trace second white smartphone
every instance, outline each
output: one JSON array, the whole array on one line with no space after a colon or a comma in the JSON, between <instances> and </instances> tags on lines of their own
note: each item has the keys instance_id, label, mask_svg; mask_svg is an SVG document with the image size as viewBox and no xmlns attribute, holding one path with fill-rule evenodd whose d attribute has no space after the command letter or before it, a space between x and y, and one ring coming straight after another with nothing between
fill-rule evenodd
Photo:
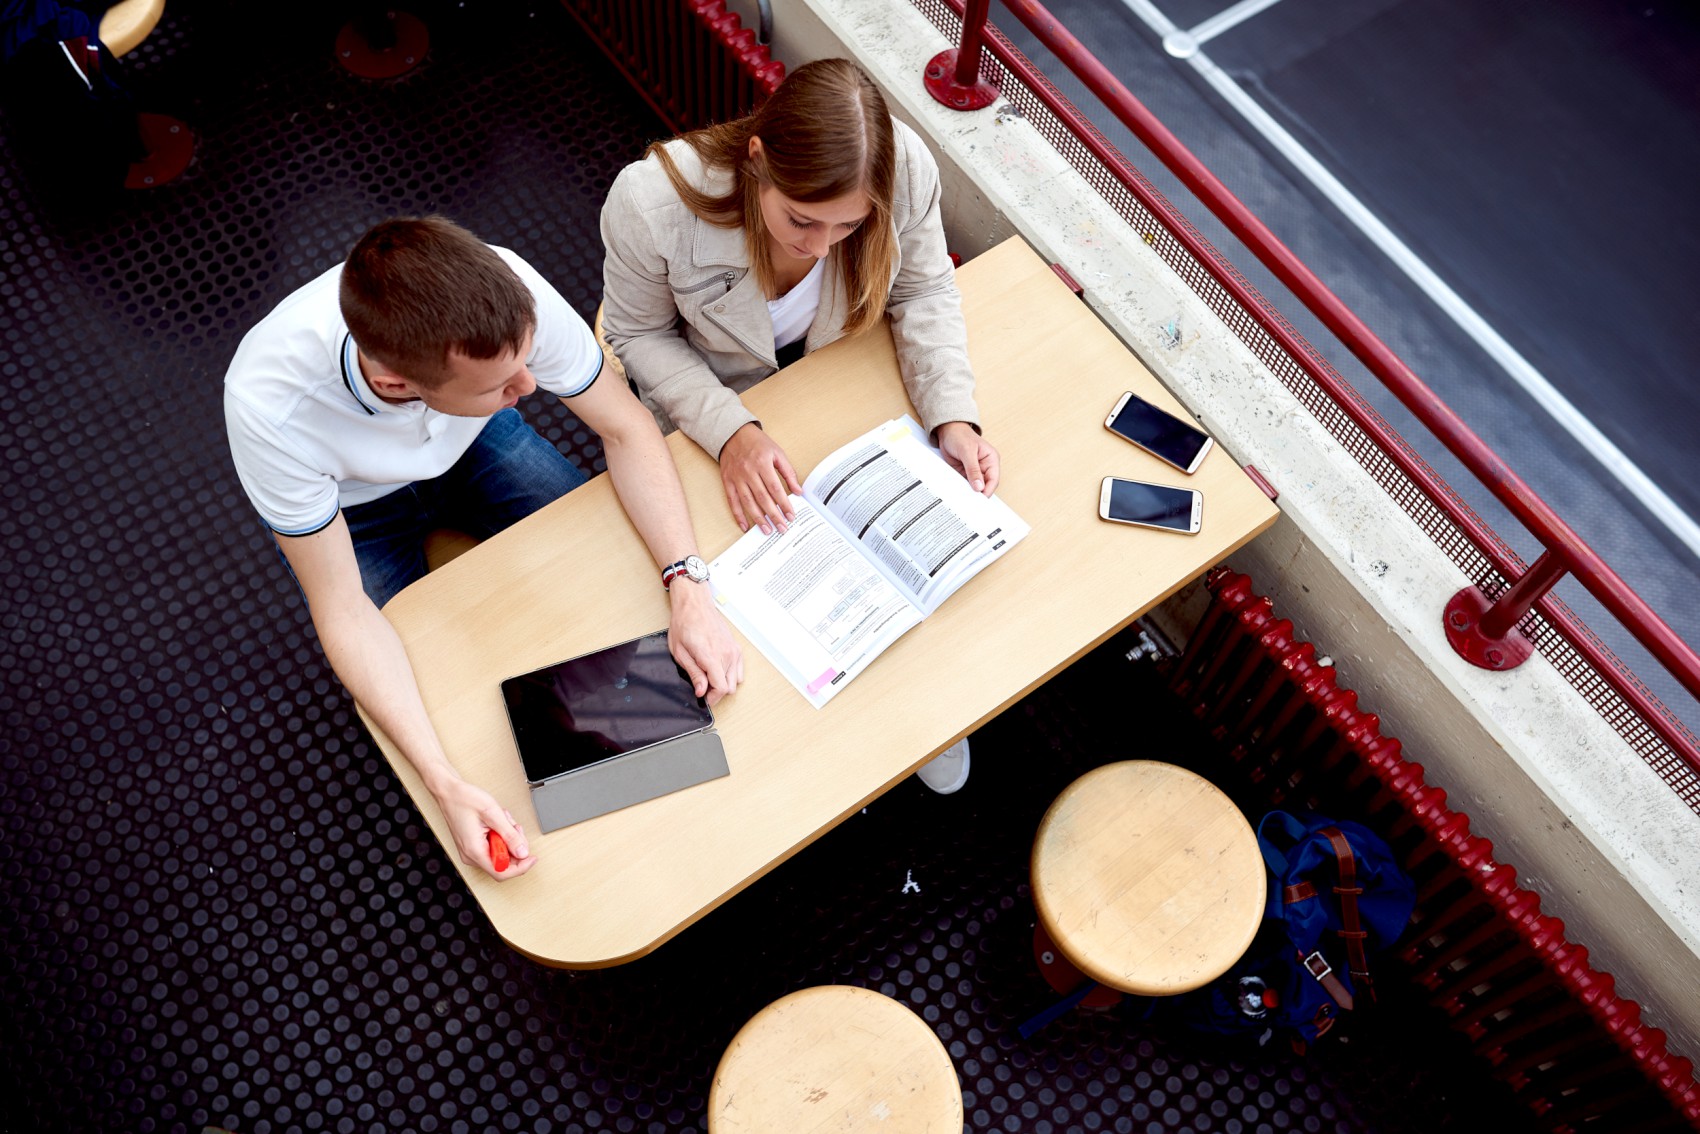
<instances>
[{"instance_id":1,"label":"second white smartphone","mask_svg":"<svg viewBox=\"0 0 1700 1134\"><path fill-rule=\"evenodd\" d=\"M1195 535L1201 529L1202 511L1202 495L1199 491L1105 476L1101 484L1099 515L1104 520Z\"/></svg>"},{"instance_id":2,"label":"second white smartphone","mask_svg":"<svg viewBox=\"0 0 1700 1134\"><path fill-rule=\"evenodd\" d=\"M1106 428L1162 460L1189 474L1195 472L1211 448L1213 441L1208 435L1190 424L1128 392L1123 394L1115 405L1105 423Z\"/></svg>"}]
</instances>

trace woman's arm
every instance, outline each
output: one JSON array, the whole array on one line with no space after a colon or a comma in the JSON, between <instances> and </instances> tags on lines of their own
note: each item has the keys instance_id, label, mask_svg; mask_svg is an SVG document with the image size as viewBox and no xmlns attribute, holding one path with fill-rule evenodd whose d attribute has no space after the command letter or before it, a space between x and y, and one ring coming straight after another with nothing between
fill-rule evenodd
<instances>
[{"instance_id":1,"label":"woman's arm","mask_svg":"<svg viewBox=\"0 0 1700 1134\"><path fill-rule=\"evenodd\" d=\"M997 451L981 435L978 411L973 398L974 381L966 349L966 330L945 238L940 210L941 186L937 165L917 135L904 124L893 121L901 159L894 215L898 228L900 266L888 299L888 313L903 382L924 428L936 438L944 455L978 490L990 495L999 481L1000 467Z\"/></svg>"},{"instance_id":2,"label":"woman's arm","mask_svg":"<svg viewBox=\"0 0 1700 1134\"><path fill-rule=\"evenodd\" d=\"M645 199L659 191L653 180L666 176L651 159L628 166L615 180L601 214L601 232L605 247L602 331L644 400L660 407L685 434L716 459L729 438L745 424L756 420L682 335L679 313L669 281L670 268L665 241L657 234L651 212L657 203ZM660 208L682 211L684 206L675 199Z\"/></svg>"},{"instance_id":3,"label":"woman's arm","mask_svg":"<svg viewBox=\"0 0 1700 1134\"><path fill-rule=\"evenodd\" d=\"M667 185L665 191L655 180L666 176L648 162L628 167L616 180L600 218L605 247L603 333L641 394L719 463L728 505L740 530L786 528L792 513L787 494L801 491L796 474L784 452L764 431L733 390L726 386L681 334L681 314L674 296L665 241L657 237L650 208L671 213L679 223L688 225L683 206ZM644 199L659 195L659 203Z\"/></svg>"}]
</instances>

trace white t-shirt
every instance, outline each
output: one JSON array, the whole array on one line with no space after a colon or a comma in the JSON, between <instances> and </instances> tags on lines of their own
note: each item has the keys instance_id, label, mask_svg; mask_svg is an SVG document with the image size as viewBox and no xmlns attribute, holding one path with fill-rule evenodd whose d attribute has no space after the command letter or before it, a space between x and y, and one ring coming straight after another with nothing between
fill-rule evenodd
<instances>
[{"instance_id":1,"label":"white t-shirt","mask_svg":"<svg viewBox=\"0 0 1700 1134\"><path fill-rule=\"evenodd\" d=\"M819 259L801 282L778 299L767 301L774 334L774 344L776 350L804 337L812 324L819 308L826 259Z\"/></svg>"},{"instance_id":2,"label":"white t-shirt","mask_svg":"<svg viewBox=\"0 0 1700 1134\"><path fill-rule=\"evenodd\" d=\"M468 450L489 418L447 416L416 402L397 405L383 401L368 388L354 344L341 315L338 296L341 264L294 291L242 339L225 378L225 413L231 454L241 483L262 519L278 534L305 535L325 527L343 507L372 501L408 484L441 476ZM495 247L535 297L537 325L527 363L540 389L567 398L588 389L600 372L604 357L589 327L546 280L512 251Z\"/></svg>"}]
</instances>

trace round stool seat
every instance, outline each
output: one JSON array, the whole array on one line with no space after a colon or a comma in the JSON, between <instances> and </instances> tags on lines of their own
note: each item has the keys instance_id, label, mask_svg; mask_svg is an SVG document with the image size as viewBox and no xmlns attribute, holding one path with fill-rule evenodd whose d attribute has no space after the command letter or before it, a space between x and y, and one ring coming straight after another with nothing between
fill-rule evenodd
<instances>
[{"instance_id":1,"label":"round stool seat","mask_svg":"<svg viewBox=\"0 0 1700 1134\"><path fill-rule=\"evenodd\" d=\"M879 993L855 986L810 987L779 999L758 1013L735 1036L716 1069L709 1097L708 1129L713 1134L807 1130L813 1132L878 1130L887 1134L928 1131L962 1131L964 1118L960 1086L948 1054L929 1026L907 1007Z\"/></svg>"},{"instance_id":2,"label":"round stool seat","mask_svg":"<svg viewBox=\"0 0 1700 1134\"><path fill-rule=\"evenodd\" d=\"M121 57L138 47L156 27L164 12L165 0L121 0L103 12L99 22L99 37L114 57Z\"/></svg>"},{"instance_id":3,"label":"round stool seat","mask_svg":"<svg viewBox=\"0 0 1700 1134\"><path fill-rule=\"evenodd\" d=\"M1032 888L1040 923L1063 954L1088 977L1123 992L1156 996L1175 995L1201 986L1223 974L1247 950L1261 920L1267 892L1265 868L1253 830L1232 802L1215 785L1184 769L1154 761L1128 761L1102 766L1082 776L1061 793L1042 820L1032 855Z\"/></svg>"}]
</instances>

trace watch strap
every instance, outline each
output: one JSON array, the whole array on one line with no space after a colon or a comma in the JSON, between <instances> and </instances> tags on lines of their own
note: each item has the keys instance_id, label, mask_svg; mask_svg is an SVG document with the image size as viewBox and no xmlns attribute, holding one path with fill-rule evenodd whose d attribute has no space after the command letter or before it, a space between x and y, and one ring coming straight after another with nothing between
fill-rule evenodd
<instances>
[{"instance_id":1,"label":"watch strap","mask_svg":"<svg viewBox=\"0 0 1700 1134\"><path fill-rule=\"evenodd\" d=\"M701 580L707 580L707 564L698 557L691 556L667 566L662 571L662 581L664 589L670 590L671 583L680 577L696 578L689 569L693 560L701 566L702 571Z\"/></svg>"}]
</instances>

